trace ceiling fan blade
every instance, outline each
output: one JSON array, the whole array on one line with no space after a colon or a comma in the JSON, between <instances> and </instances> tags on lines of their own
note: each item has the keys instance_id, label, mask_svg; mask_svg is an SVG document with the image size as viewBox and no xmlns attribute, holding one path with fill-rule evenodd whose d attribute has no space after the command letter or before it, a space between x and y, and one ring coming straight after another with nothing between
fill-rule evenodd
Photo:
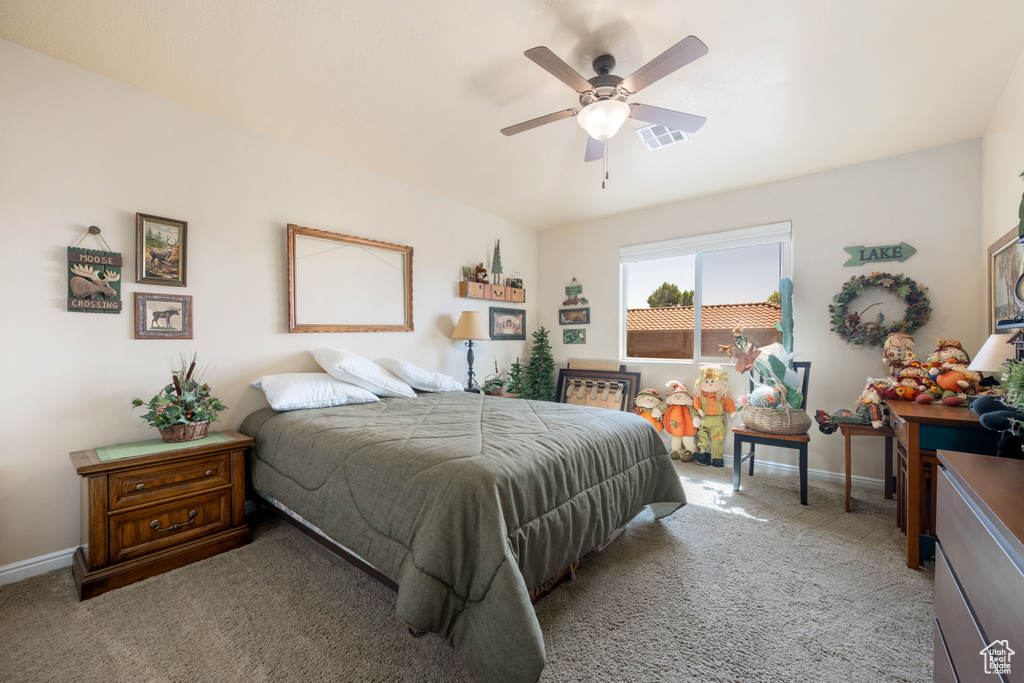
<instances>
[{"instance_id":1,"label":"ceiling fan blade","mask_svg":"<svg viewBox=\"0 0 1024 683\"><path fill-rule=\"evenodd\" d=\"M501 129L502 134L509 136L549 123L574 116L581 110L577 109L566 109L561 111L556 112Z\"/></svg>"},{"instance_id":2,"label":"ceiling fan blade","mask_svg":"<svg viewBox=\"0 0 1024 683\"><path fill-rule=\"evenodd\" d=\"M700 129L706 121L705 117L685 113L643 104L630 104L630 117L644 122L661 125L667 128L678 130L688 133L693 133Z\"/></svg>"},{"instance_id":3,"label":"ceiling fan blade","mask_svg":"<svg viewBox=\"0 0 1024 683\"><path fill-rule=\"evenodd\" d=\"M523 54L574 90L581 93L588 92L593 89L592 85L570 66L546 47L540 46L528 50Z\"/></svg>"},{"instance_id":4,"label":"ceiling fan blade","mask_svg":"<svg viewBox=\"0 0 1024 683\"><path fill-rule=\"evenodd\" d=\"M605 149L605 143L589 135L588 136L585 158L585 162L595 161L603 158Z\"/></svg>"},{"instance_id":5,"label":"ceiling fan blade","mask_svg":"<svg viewBox=\"0 0 1024 683\"><path fill-rule=\"evenodd\" d=\"M708 50L707 46L694 36L688 36L640 68L623 80L621 86L631 93L637 92L684 66L707 54Z\"/></svg>"}]
</instances>

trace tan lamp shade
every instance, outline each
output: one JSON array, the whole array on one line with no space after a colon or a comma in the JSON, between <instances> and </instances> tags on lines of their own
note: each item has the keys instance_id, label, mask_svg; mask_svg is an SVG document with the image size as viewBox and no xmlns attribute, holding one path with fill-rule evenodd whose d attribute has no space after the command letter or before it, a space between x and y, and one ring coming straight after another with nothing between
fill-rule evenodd
<instances>
[{"instance_id":1,"label":"tan lamp shade","mask_svg":"<svg viewBox=\"0 0 1024 683\"><path fill-rule=\"evenodd\" d=\"M1007 360L1015 358L1015 348L1009 341L1011 334L991 334L967 368L977 372L986 372L993 373L1001 371L1003 363Z\"/></svg>"},{"instance_id":2,"label":"tan lamp shade","mask_svg":"<svg viewBox=\"0 0 1024 683\"><path fill-rule=\"evenodd\" d=\"M476 311L463 311L450 338L453 340L489 340L490 338L487 327L480 313Z\"/></svg>"}]
</instances>

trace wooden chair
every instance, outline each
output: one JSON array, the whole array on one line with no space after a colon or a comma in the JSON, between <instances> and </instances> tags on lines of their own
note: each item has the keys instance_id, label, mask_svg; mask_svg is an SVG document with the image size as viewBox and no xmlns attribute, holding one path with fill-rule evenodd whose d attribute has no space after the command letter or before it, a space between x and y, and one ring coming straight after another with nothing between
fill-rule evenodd
<instances>
[{"instance_id":1,"label":"wooden chair","mask_svg":"<svg viewBox=\"0 0 1024 683\"><path fill-rule=\"evenodd\" d=\"M764 445L798 450L800 485L800 503L807 506L807 470L808 448L810 437L808 433L790 435L784 434L773 434L757 431L741 426L732 428L734 439L733 490L737 492L740 488L741 469L743 462L749 461L749 475L753 475L755 459L755 448L757 444ZM811 362L794 362L793 367L801 377L801 392L804 397L804 407L808 405L807 400L810 369ZM747 454L742 453L743 443L749 443L750 449ZM754 386L752 377L750 383L751 391Z\"/></svg>"},{"instance_id":2,"label":"wooden chair","mask_svg":"<svg viewBox=\"0 0 1024 683\"><path fill-rule=\"evenodd\" d=\"M850 513L851 483L851 436L873 436L885 438L885 466L884 495L885 499L891 499L893 494L893 438L895 434L891 427L885 426L876 429L870 425L852 424L838 424L839 428L845 439L845 511Z\"/></svg>"}]
</instances>

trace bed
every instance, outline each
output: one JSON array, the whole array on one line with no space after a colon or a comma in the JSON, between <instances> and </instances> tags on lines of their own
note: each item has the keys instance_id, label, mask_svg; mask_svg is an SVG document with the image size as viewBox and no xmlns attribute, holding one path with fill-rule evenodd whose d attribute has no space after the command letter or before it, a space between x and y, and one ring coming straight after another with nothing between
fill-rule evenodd
<instances>
[{"instance_id":1,"label":"bed","mask_svg":"<svg viewBox=\"0 0 1024 683\"><path fill-rule=\"evenodd\" d=\"M628 413L572 405L497 398L462 392L420 393L414 398L385 398L375 403L283 412L265 408L246 417L239 430L254 439L249 469L254 490L365 560L397 587L396 613L412 630L438 633L456 650L470 674L479 681L536 681L545 663L544 640L528 593L599 545L647 505L659 519L686 503L677 473L658 434L644 418Z\"/></svg>"}]
</instances>

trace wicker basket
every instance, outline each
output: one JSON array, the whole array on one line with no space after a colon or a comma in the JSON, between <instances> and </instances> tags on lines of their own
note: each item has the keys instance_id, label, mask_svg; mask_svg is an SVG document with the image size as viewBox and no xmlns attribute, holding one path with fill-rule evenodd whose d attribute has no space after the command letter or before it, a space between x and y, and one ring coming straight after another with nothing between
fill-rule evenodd
<instances>
[{"instance_id":1,"label":"wicker basket","mask_svg":"<svg viewBox=\"0 0 1024 683\"><path fill-rule=\"evenodd\" d=\"M782 411L772 408L765 408L750 406L746 406L740 412L743 423L748 429L773 434L802 434L807 432L812 423L811 419L803 409L787 409Z\"/></svg>"},{"instance_id":2,"label":"wicker basket","mask_svg":"<svg viewBox=\"0 0 1024 683\"><path fill-rule=\"evenodd\" d=\"M204 438L207 434L210 422L208 421L195 422L186 424L177 424L170 427L159 429L162 440L167 443L178 443L196 440Z\"/></svg>"}]
</instances>

